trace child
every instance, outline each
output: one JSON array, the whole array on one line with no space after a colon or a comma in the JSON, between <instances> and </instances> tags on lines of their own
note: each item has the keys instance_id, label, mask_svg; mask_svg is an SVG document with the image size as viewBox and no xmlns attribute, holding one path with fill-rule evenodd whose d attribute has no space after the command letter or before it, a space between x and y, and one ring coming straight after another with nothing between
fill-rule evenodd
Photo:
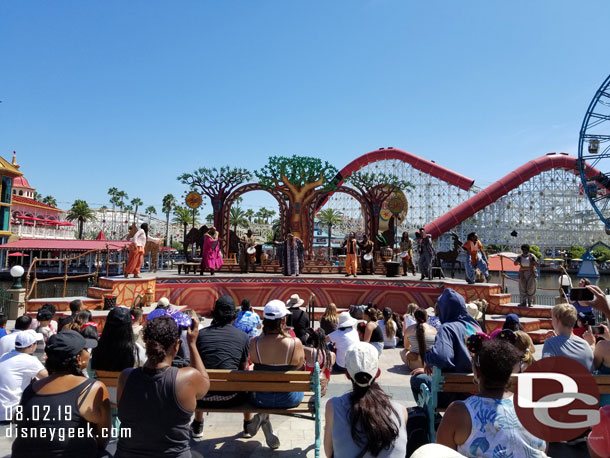
<instances>
[{"instance_id":1,"label":"child","mask_svg":"<svg viewBox=\"0 0 610 458\"><path fill-rule=\"evenodd\" d=\"M7 316L3 314L0 314L0 338L1 338L7 335L8 333L6 329L7 320Z\"/></svg>"},{"instance_id":2,"label":"child","mask_svg":"<svg viewBox=\"0 0 610 458\"><path fill-rule=\"evenodd\" d=\"M536 290L537 272L538 260L536 256L530 253L530 247L527 243L521 246L522 254L515 259L514 264L520 266L519 271L519 282L520 302L519 306L533 307L533 300Z\"/></svg>"}]
</instances>

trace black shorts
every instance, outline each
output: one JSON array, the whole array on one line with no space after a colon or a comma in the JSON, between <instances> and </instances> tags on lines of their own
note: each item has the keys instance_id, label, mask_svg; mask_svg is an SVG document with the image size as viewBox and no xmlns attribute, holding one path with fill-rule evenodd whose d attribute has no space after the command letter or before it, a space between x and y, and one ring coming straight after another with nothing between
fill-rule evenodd
<instances>
[{"instance_id":1,"label":"black shorts","mask_svg":"<svg viewBox=\"0 0 610 458\"><path fill-rule=\"evenodd\" d=\"M235 393L227 392L209 392L203 399L197 400L197 409L202 409L200 410L228 407L235 407L249 400L249 392L239 392Z\"/></svg>"}]
</instances>

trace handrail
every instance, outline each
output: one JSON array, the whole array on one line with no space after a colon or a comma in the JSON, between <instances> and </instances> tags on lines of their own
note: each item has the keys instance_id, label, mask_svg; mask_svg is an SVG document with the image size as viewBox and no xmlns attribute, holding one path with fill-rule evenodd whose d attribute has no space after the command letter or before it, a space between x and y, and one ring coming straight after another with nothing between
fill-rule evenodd
<instances>
[{"instance_id":1,"label":"handrail","mask_svg":"<svg viewBox=\"0 0 610 458\"><path fill-rule=\"evenodd\" d=\"M94 277L96 282L99 275L100 262L102 249L96 250L89 250L78 255L59 259L49 258L40 258L34 257L26 273L26 301L30 298L33 292L36 299L37 297L37 287L38 283L63 279L63 284L62 295L64 298L66 294L67 282L68 278L74 278L72 279ZM96 252L95 272L78 275L68 276L68 263L89 255ZM42 279L37 279L37 267L38 263L43 261L65 263L64 268L64 275ZM106 244L106 276L109 276L109 265L125 265L125 260L118 262L109 261L110 257L110 253L109 244ZM30 279L33 270L33 278L31 288L30 285ZM121 251L126 251L125 248Z\"/></svg>"}]
</instances>

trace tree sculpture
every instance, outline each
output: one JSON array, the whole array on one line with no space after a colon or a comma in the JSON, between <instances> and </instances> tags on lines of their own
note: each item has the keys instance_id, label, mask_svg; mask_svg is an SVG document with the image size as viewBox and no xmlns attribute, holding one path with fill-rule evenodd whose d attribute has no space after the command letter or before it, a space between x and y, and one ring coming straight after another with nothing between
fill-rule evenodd
<instances>
[{"instance_id":1,"label":"tree sculpture","mask_svg":"<svg viewBox=\"0 0 610 458\"><path fill-rule=\"evenodd\" d=\"M371 173L356 171L344 179L360 192L369 206L372 214L370 232L375 239L379 231L379 217L382 206L386 200L394 193L399 190L406 191L414 188L414 185L408 181L404 180L393 174L379 173Z\"/></svg>"},{"instance_id":2,"label":"tree sculpture","mask_svg":"<svg viewBox=\"0 0 610 458\"><path fill-rule=\"evenodd\" d=\"M200 168L191 173L184 173L177 178L182 183L187 185L192 189L199 188L200 192L210 198L212 206L214 218L214 225L220 232L224 226L222 219L222 208L225 200L235 188L253 178L251 174L247 169L226 166L219 169L215 168Z\"/></svg>"},{"instance_id":3,"label":"tree sculpture","mask_svg":"<svg viewBox=\"0 0 610 458\"><path fill-rule=\"evenodd\" d=\"M289 209L288 220L292 233L303 240L306 249L308 249L310 227L309 225L307 208L319 192L329 192L336 186L333 180L337 173L337 169L326 161L317 158L292 155L292 157L274 156L269 158L268 164L255 174L263 186L269 189L275 189L284 194L289 202Z\"/></svg>"}]
</instances>

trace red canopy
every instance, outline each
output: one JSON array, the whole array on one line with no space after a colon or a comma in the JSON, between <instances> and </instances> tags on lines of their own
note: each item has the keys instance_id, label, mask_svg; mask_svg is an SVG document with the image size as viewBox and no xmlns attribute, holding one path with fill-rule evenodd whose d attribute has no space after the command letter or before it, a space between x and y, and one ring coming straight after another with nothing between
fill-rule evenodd
<instances>
[{"instance_id":1,"label":"red canopy","mask_svg":"<svg viewBox=\"0 0 610 458\"><path fill-rule=\"evenodd\" d=\"M8 257L26 256L26 257L30 256L27 254L25 254L21 252L13 252L9 254L8 253Z\"/></svg>"},{"instance_id":2,"label":"red canopy","mask_svg":"<svg viewBox=\"0 0 610 458\"><path fill-rule=\"evenodd\" d=\"M100 230L100 231L97 236L95 240L107 240L103 232L103 230Z\"/></svg>"}]
</instances>

